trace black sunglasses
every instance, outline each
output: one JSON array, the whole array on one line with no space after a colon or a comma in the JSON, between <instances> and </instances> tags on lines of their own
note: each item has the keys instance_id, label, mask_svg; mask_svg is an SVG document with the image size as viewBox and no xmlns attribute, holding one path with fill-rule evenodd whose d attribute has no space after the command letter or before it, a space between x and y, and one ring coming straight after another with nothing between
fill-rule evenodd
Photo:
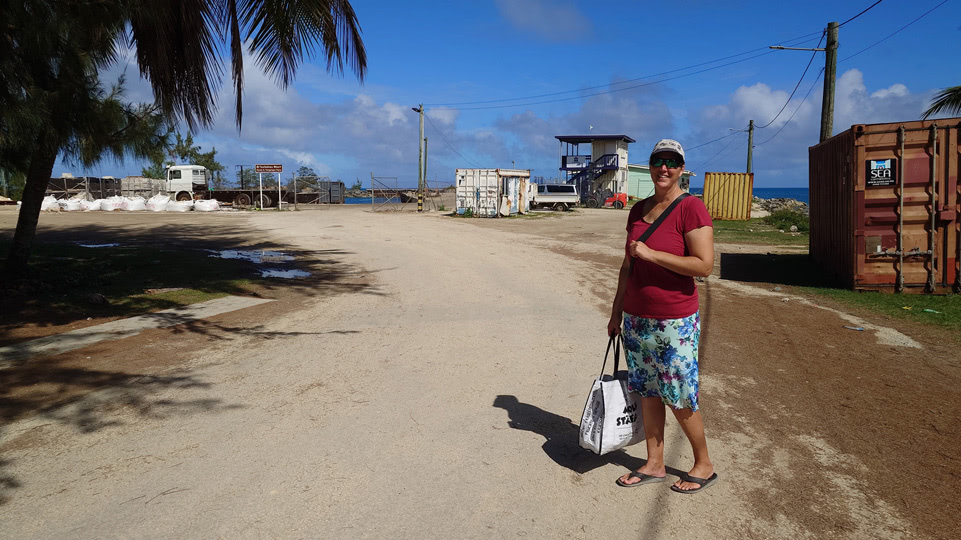
<instances>
[{"instance_id":1,"label":"black sunglasses","mask_svg":"<svg viewBox=\"0 0 961 540\"><path fill-rule=\"evenodd\" d=\"M656 158L651 158L650 163L651 167L656 168L665 165L670 169L678 168L678 167L682 166L684 162L678 159L674 158L662 158L654 157Z\"/></svg>"}]
</instances>

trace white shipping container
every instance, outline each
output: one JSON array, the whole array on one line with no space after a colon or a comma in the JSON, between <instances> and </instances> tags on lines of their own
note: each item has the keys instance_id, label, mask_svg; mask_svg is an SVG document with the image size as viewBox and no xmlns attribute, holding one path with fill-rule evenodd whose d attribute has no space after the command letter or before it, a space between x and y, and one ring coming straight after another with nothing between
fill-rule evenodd
<instances>
[{"instance_id":1,"label":"white shipping container","mask_svg":"<svg viewBox=\"0 0 961 540\"><path fill-rule=\"evenodd\" d=\"M530 171L521 169L455 169L456 179L456 213L462 215L466 213L479 217L495 217L499 214L504 216L525 212L528 207L526 184L530 176Z\"/></svg>"}]
</instances>

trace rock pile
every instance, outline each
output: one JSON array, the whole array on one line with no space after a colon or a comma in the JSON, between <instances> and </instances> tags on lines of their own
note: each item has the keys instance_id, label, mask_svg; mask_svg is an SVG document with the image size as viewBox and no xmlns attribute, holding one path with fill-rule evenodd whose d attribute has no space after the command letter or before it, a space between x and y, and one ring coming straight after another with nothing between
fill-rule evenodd
<instances>
[{"instance_id":1,"label":"rock pile","mask_svg":"<svg viewBox=\"0 0 961 540\"><path fill-rule=\"evenodd\" d=\"M762 199L754 196L752 203L752 207L771 213L785 209L804 214L809 216L809 208L807 204L803 202L794 199L786 198Z\"/></svg>"}]
</instances>

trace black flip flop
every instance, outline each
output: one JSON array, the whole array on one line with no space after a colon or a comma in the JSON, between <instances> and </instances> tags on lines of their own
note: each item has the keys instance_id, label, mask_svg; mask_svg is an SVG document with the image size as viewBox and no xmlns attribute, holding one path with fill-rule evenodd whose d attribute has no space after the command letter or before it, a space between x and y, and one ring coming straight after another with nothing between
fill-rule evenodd
<instances>
[{"instance_id":1,"label":"black flip flop","mask_svg":"<svg viewBox=\"0 0 961 540\"><path fill-rule=\"evenodd\" d=\"M620 477L616 480L617 485L624 487L635 487L646 484L661 482L665 481L667 477L658 477L635 471L630 473L627 479L638 478L639 481L632 483L626 483L622 481Z\"/></svg>"},{"instance_id":2,"label":"black flip flop","mask_svg":"<svg viewBox=\"0 0 961 540\"><path fill-rule=\"evenodd\" d=\"M682 477L682 481L694 483L700 486L697 488L685 490L673 485L671 486L671 490L683 494L693 494L704 490L717 481L718 477L717 473L713 473L710 477L706 479L694 477L689 475L685 475Z\"/></svg>"}]
</instances>

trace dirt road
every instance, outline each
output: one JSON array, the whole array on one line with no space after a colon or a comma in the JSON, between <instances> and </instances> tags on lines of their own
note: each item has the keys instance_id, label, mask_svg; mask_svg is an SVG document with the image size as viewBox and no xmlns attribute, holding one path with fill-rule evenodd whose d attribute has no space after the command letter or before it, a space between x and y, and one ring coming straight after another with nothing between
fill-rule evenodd
<instances>
[{"instance_id":1,"label":"dirt road","mask_svg":"<svg viewBox=\"0 0 961 540\"><path fill-rule=\"evenodd\" d=\"M197 327L149 330L144 334L29 363L23 369L89 378L94 392L7 424L0 433L0 537L9 538L768 538L952 538L959 527L961 376L957 337L817 304L784 284L734 280L727 269L761 264L779 250L725 247L716 274L702 284L702 404L720 483L696 497L674 494L663 484L627 490L613 484L619 475L642 464L642 447L597 458L577 448L576 423L598 368L626 213L600 210L535 220L462 220L435 215L375 214L361 208L337 207L323 211L187 217L193 231L229 231L232 242L255 231L258 245L303 253L315 273L314 290L276 291L279 301L219 316ZM97 215L43 216L44 234L98 234ZM678 427L667 424L667 464L678 471L690 467L690 451ZM144 215L125 235L153 235ZM193 235L195 245L218 242L212 233Z\"/></svg>"}]
</instances>

